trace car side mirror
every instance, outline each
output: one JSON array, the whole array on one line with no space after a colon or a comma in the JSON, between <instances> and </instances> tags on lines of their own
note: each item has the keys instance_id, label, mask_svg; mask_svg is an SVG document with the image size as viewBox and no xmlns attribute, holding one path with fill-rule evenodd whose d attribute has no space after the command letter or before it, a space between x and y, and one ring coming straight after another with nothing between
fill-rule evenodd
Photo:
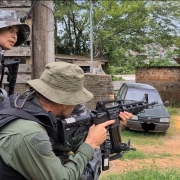
<instances>
[{"instance_id":1,"label":"car side mirror","mask_svg":"<svg viewBox=\"0 0 180 180\"><path fill-rule=\"evenodd\" d=\"M165 101L164 104L165 106L169 106L169 101Z\"/></svg>"}]
</instances>

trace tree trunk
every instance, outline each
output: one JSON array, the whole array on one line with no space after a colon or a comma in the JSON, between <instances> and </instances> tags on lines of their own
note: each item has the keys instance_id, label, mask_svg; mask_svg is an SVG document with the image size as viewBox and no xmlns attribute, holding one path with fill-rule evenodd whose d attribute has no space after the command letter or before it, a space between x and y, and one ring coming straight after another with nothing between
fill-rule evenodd
<instances>
[{"instance_id":1,"label":"tree trunk","mask_svg":"<svg viewBox=\"0 0 180 180\"><path fill-rule=\"evenodd\" d=\"M53 4L53 0L43 1L45 0L38 0L34 6L33 13L33 18L32 37L32 41L33 39L32 46L32 55L33 53L32 60L32 79L39 78L42 73L44 70L46 64L50 62L54 62L55 61L55 57L54 36L54 25Z\"/></svg>"}]
</instances>

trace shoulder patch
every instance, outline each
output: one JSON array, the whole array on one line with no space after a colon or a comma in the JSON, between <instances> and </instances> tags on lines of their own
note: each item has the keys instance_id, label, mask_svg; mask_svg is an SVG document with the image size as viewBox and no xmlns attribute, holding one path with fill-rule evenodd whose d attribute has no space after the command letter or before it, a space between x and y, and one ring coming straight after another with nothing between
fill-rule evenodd
<instances>
[{"instance_id":1,"label":"shoulder patch","mask_svg":"<svg viewBox=\"0 0 180 180\"><path fill-rule=\"evenodd\" d=\"M48 136L49 135L47 135L44 133L39 133L35 135L30 141L31 143L34 147L38 153L45 156L50 154L51 152L52 154L52 145Z\"/></svg>"}]
</instances>

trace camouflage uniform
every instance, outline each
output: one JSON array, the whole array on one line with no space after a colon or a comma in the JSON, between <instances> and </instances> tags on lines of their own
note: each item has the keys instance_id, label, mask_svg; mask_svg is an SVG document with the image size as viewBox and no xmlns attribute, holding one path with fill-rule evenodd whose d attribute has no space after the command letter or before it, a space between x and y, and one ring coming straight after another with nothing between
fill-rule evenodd
<instances>
[{"instance_id":1,"label":"camouflage uniform","mask_svg":"<svg viewBox=\"0 0 180 180\"><path fill-rule=\"evenodd\" d=\"M94 155L93 156L87 165L80 179L81 180L97 180L101 172L101 165L102 155L100 150L99 149L95 149L94 151ZM70 154L71 156L72 150L74 154L78 148L83 141L85 140L86 134L85 132L83 135L79 136L74 139L71 140L71 142L69 142L71 146L70 147L65 147L61 145L54 143L53 144L54 153L59 157L64 164L68 162L69 156ZM75 117L78 116L82 116L87 114L91 112L90 109L87 108L85 104L80 104L76 106L75 107L71 115L71 116ZM69 153L70 151L71 153Z\"/></svg>"},{"instance_id":2,"label":"camouflage uniform","mask_svg":"<svg viewBox=\"0 0 180 180\"><path fill-rule=\"evenodd\" d=\"M102 157L102 155L100 150L99 149L95 149L94 152L94 154L92 158L87 165L84 171L82 176L81 176L80 180L97 180L101 172L101 167L102 161L101 163ZM81 104L77 105L74 109L74 110L71 115L75 117L76 116L82 116L87 114L91 112L90 109L87 108L85 104Z\"/></svg>"}]
</instances>

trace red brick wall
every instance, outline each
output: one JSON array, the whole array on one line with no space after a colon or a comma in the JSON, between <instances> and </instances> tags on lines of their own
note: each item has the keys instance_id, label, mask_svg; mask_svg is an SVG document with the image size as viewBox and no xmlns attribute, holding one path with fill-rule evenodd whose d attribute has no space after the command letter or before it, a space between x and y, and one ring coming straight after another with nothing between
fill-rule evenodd
<instances>
[{"instance_id":1,"label":"red brick wall","mask_svg":"<svg viewBox=\"0 0 180 180\"><path fill-rule=\"evenodd\" d=\"M169 100L171 105L175 104L179 104L180 106L180 67L163 67L159 68L155 67L150 67L152 68L137 69L136 72L136 82L139 83L146 83L151 85L155 87L159 92L163 100L164 101Z\"/></svg>"}]
</instances>

